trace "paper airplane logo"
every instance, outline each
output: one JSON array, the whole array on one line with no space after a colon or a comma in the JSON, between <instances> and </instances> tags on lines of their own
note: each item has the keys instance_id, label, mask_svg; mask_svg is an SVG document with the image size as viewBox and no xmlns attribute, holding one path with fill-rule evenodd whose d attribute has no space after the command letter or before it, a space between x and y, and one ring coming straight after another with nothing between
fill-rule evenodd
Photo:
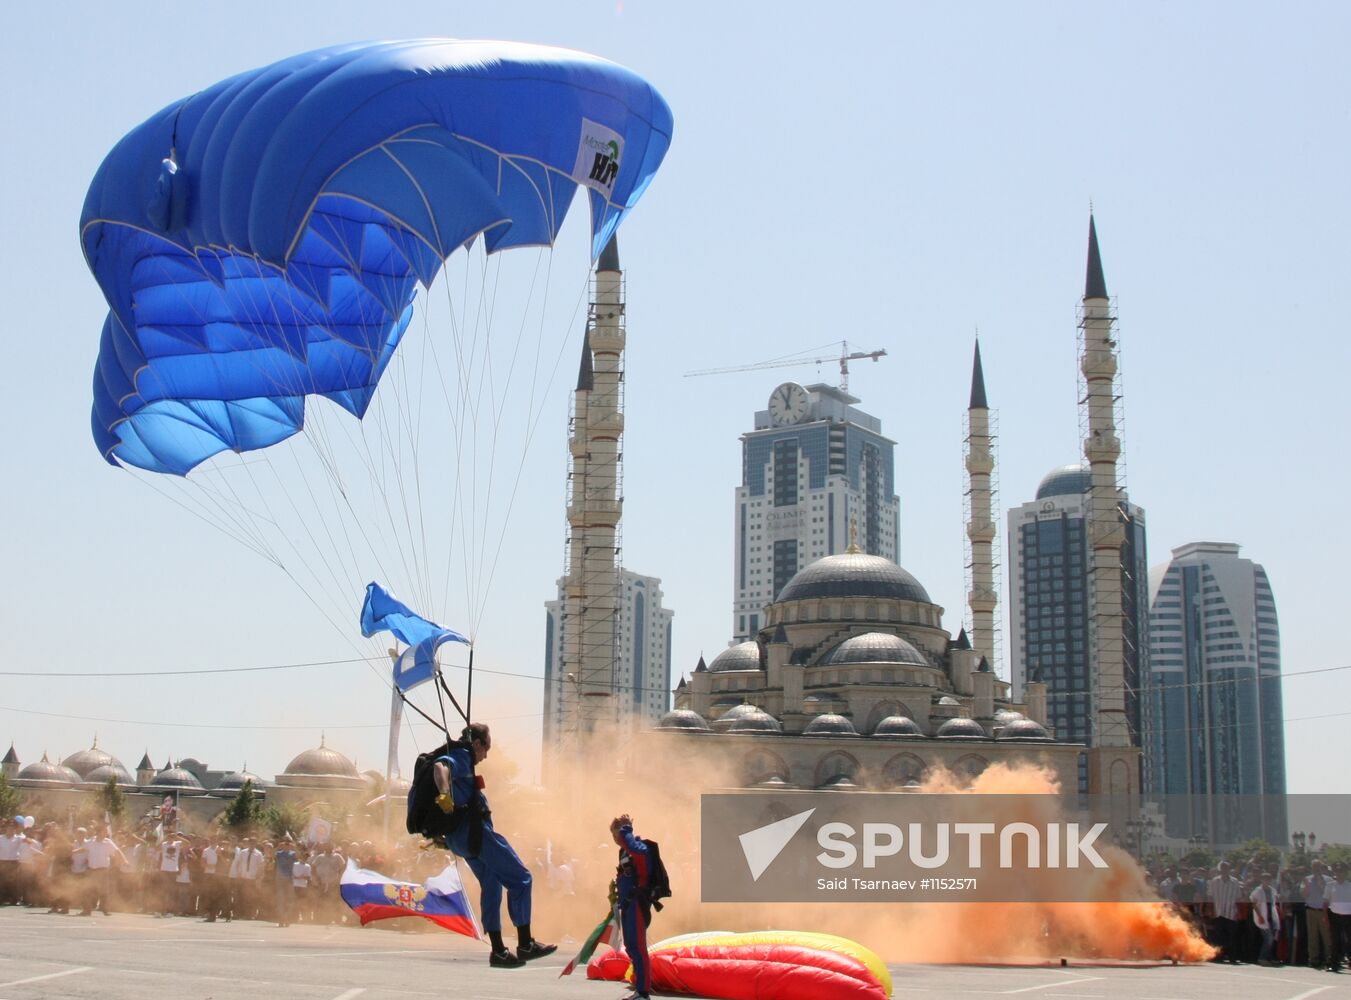
<instances>
[{"instance_id":1,"label":"paper airplane logo","mask_svg":"<svg viewBox=\"0 0 1351 1000\"><path fill-rule=\"evenodd\" d=\"M814 812L814 808L739 835L739 840L753 880L756 881L773 862Z\"/></svg>"}]
</instances>

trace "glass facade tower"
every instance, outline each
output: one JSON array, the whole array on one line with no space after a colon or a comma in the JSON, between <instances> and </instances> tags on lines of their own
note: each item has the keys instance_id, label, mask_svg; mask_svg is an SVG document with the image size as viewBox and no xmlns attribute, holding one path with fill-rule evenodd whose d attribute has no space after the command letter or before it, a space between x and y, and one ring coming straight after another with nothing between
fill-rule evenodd
<instances>
[{"instance_id":1,"label":"glass facade tower","mask_svg":"<svg viewBox=\"0 0 1351 1000\"><path fill-rule=\"evenodd\" d=\"M1091 554L1088 536L1088 506L1089 470L1075 464L1054 470L1041 481L1035 500L1009 511L1010 621L1011 673L1016 698L1023 696L1028 681L1042 680L1047 686L1047 719L1057 740L1094 746L1094 703L1092 661L1093 596L1090 581ZM1121 560L1127 720L1134 746L1140 743L1142 724L1139 684L1148 662L1148 568L1144 510L1126 502L1120 511L1126 528ZM1080 792L1087 792L1087 761L1080 760Z\"/></svg>"},{"instance_id":2,"label":"glass facade tower","mask_svg":"<svg viewBox=\"0 0 1351 1000\"><path fill-rule=\"evenodd\" d=\"M660 579L619 569L619 597L615 702L619 707L619 717L622 723L634 727L655 723L670 708L673 609L664 607ZM546 636L544 702L544 745L548 747L557 742L566 723L563 691L568 679L559 675L558 665L562 662L567 623L564 619L563 583L559 581L559 599L546 602Z\"/></svg>"},{"instance_id":3,"label":"glass facade tower","mask_svg":"<svg viewBox=\"0 0 1351 1000\"><path fill-rule=\"evenodd\" d=\"M880 421L853 406L860 400L839 389L826 385L798 386L789 382L775 390L770 409L755 413L755 430L742 435L743 479L736 496L733 634L737 643L753 639L759 630L764 609L800 569L825 556L846 551L853 537L862 552L898 560L899 504L895 491L894 442L882 435ZM774 402L780 395L801 400L791 414L775 411Z\"/></svg>"},{"instance_id":4,"label":"glass facade tower","mask_svg":"<svg viewBox=\"0 0 1351 1000\"><path fill-rule=\"evenodd\" d=\"M1187 838L1197 835L1217 844L1237 844L1259 836L1278 846L1286 842L1284 731L1281 688L1279 627L1272 590L1263 566L1239 557L1239 544L1202 542L1175 548L1171 562L1153 573L1151 612L1151 668L1146 683L1145 792L1163 797L1169 836Z\"/></svg>"}]
</instances>

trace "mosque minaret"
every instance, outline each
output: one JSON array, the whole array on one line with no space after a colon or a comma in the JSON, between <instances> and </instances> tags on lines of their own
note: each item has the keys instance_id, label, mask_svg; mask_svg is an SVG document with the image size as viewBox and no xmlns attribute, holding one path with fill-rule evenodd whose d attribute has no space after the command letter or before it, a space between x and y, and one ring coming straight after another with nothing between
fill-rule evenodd
<instances>
[{"instance_id":1,"label":"mosque minaret","mask_svg":"<svg viewBox=\"0 0 1351 1000\"><path fill-rule=\"evenodd\" d=\"M625 337L623 286L616 241L612 237L598 260L574 403L574 418L570 446L572 466L568 519L570 535L567 573L564 581L563 648L569 683L563 685L565 729L581 736L615 721L616 622L619 599L618 530L622 509L620 490L620 442L623 430L622 384Z\"/></svg>"},{"instance_id":2,"label":"mosque minaret","mask_svg":"<svg viewBox=\"0 0 1351 1000\"><path fill-rule=\"evenodd\" d=\"M975 344L969 408L965 463L968 475L969 517L966 527L971 555L971 586L968 596L973 628L969 638L974 650L992 664L996 663L995 648L995 612L998 602L993 551L996 528L992 515L993 501L992 475L994 470L990 413L987 401L979 344Z\"/></svg>"},{"instance_id":3,"label":"mosque minaret","mask_svg":"<svg viewBox=\"0 0 1351 1000\"><path fill-rule=\"evenodd\" d=\"M1139 748L1134 746L1127 714L1122 552L1126 537L1122 514L1124 498L1118 479L1118 461L1121 451L1116 422L1118 360L1114 318L1106 287L1094 218L1090 216L1088 256L1081 321L1082 341L1081 369L1085 382L1084 404L1088 432L1083 445L1090 472L1088 531L1091 549L1092 643L1091 652L1094 719L1088 763L1088 786L1091 794L1110 795L1127 809L1139 796Z\"/></svg>"}]
</instances>

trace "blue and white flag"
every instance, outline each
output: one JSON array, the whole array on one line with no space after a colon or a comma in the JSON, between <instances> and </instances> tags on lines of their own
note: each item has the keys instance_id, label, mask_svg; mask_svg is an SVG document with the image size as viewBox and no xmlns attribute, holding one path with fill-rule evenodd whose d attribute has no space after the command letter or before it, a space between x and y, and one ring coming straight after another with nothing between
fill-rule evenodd
<instances>
[{"instance_id":1,"label":"blue and white flag","mask_svg":"<svg viewBox=\"0 0 1351 1000\"><path fill-rule=\"evenodd\" d=\"M377 583L371 582L368 587L361 615L362 634L367 637L386 630L411 647L394 662L393 679L398 689L405 691L432 678L435 674L436 665L435 656L437 649L446 642L470 643L468 638L453 630L445 628L418 615L387 592Z\"/></svg>"},{"instance_id":2,"label":"blue and white flag","mask_svg":"<svg viewBox=\"0 0 1351 1000\"><path fill-rule=\"evenodd\" d=\"M421 917L452 931L479 940L483 937L464 888L454 860L438 875L430 878L423 884L400 882L376 872L360 868L350 859L340 882L340 892L344 901L359 916L362 926L375 920L410 916Z\"/></svg>"},{"instance_id":3,"label":"blue and white flag","mask_svg":"<svg viewBox=\"0 0 1351 1000\"><path fill-rule=\"evenodd\" d=\"M406 691L419 684L431 679L435 675L436 667L435 655L440 646L448 642L468 642L463 636L451 630L443 630L404 651L394 662L393 680L400 690Z\"/></svg>"}]
</instances>

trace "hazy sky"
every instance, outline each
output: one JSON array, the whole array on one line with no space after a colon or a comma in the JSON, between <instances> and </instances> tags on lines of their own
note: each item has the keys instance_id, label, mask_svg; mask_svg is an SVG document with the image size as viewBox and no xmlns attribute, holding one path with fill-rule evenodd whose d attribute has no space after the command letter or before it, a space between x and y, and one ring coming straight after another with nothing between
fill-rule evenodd
<instances>
[{"instance_id":1,"label":"hazy sky","mask_svg":"<svg viewBox=\"0 0 1351 1000\"><path fill-rule=\"evenodd\" d=\"M0 44L0 230L6 237L0 294L8 305L9 389L0 398L6 441L3 670L120 672L305 663L380 654L344 621L337 628L277 569L101 459L89 434L90 380L105 304L79 253L77 223L86 187L109 147L152 112L229 74L342 40L436 35L524 40L579 48L630 66L658 86L675 112L675 139L665 165L620 236L629 304L623 548L629 568L660 577L673 620L676 671L724 647L731 632L733 493L740 480L739 438L780 380L834 380L830 366L683 379L685 370L758 362L840 340L889 357L854 369L851 388L896 443L903 563L960 624L963 586L962 432L973 332L979 327L991 405L998 410L1001 507L1027 501L1046 470L1078 458L1075 307L1082 292L1089 202L1095 207L1107 279L1121 318L1127 488L1147 513L1151 564L1190 540L1233 540L1268 570L1277 599L1286 672L1347 666L1338 580L1348 564L1344 380L1351 361L1345 303L1350 119L1344 45L1351 22L1344 5L1142 4L826 5L626 2L457 4L164 4L6 7ZM0 677L0 729L26 761L87 746L92 737L132 766L143 752L274 774L321 735L366 767L382 765L388 695L369 667L350 663L273 672L156 678ZM563 565L567 400L581 326L568 311L535 358L554 379L526 405L539 418L533 441L500 452L522 479L509 520L494 529L478 637L479 665L517 674L543 674L544 608ZM1286 680L1289 789L1351 792L1351 670ZM533 763L539 728L540 682L481 674L475 692L505 751ZM586 276L577 254L556 253L556 301L573 304ZM496 296L505 310L519 292L510 284Z\"/></svg>"}]
</instances>

